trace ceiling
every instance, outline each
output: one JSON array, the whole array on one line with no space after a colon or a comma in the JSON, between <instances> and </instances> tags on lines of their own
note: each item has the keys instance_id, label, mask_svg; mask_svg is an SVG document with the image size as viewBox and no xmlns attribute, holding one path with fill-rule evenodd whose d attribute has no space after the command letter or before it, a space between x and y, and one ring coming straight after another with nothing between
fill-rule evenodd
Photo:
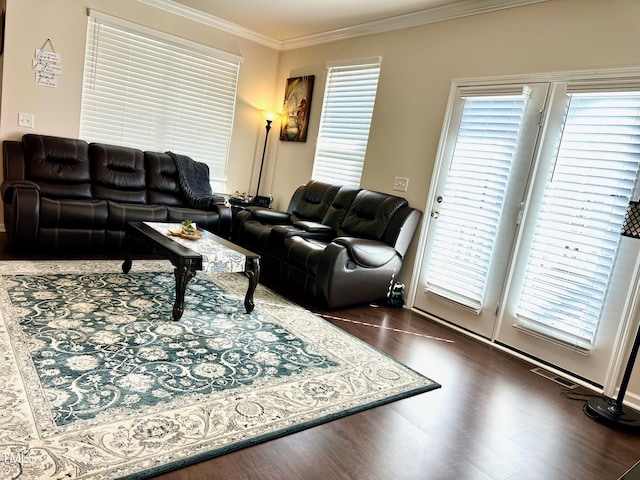
<instances>
[{"instance_id":1,"label":"ceiling","mask_svg":"<svg viewBox=\"0 0 640 480\"><path fill-rule=\"evenodd\" d=\"M236 33L240 32L246 37L280 48L294 48L344 38L414 26L455 18L525 5L550 0L236 0L232 1L214 0L139 0L216 26Z\"/></svg>"}]
</instances>

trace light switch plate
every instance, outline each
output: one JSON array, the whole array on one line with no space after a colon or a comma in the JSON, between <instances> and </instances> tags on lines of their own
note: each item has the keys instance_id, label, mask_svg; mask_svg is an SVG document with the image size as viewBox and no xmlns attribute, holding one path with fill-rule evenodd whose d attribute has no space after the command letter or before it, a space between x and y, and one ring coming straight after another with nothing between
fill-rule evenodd
<instances>
[{"instance_id":1,"label":"light switch plate","mask_svg":"<svg viewBox=\"0 0 640 480\"><path fill-rule=\"evenodd\" d=\"M395 177L393 186L393 190L398 191L406 192L408 187L408 183L409 179L405 177Z\"/></svg>"}]
</instances>

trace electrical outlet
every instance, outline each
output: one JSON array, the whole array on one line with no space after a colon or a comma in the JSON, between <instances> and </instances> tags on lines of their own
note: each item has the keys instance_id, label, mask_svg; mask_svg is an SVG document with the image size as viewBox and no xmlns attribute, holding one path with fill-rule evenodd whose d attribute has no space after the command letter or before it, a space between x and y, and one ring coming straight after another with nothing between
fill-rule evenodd
<instances>
[{"instance_id":1,"label":"electrical outlet","mask_svg":"<svg viewBox=\"0 0 640 480\"><path fill-rule=\"evenodd\" d=\"M406 192L408 187L408 183L409 179L405 177L395 177L393 186L393 190L398 191Z\"/></svg>"},{"instance_id":2,"label":"electrical outlet","mask_svg":"<svg viewBox=\"0 0 640 480\"><path fill-rule=\"evenodd\" d=\"M29 128L33 128L34 126L34 114L19 113L18 124L18 126Z\"/></svg>"}]
</instances>

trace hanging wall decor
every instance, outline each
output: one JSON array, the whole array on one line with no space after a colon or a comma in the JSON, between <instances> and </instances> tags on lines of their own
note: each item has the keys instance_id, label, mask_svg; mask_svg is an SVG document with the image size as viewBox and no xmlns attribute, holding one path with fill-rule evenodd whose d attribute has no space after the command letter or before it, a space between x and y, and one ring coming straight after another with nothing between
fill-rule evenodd
<instances>
[{"instance_id":1,"label":"hanging wall decor","mask_svg":"<svg viewBox=\"0 0 640 480\"><path fill-rule=\"evenodd\" d=\"M314 80L314 75L297 77L287 79L283 106L281 126L280 140L289 141L306 142L308 123Z\"/></svg>"},{"instance_id":2,"label":"hanging wall decor","mask_svg":"<svg viewBox=\"0 0 640 480\"><path fill-rule=\"evenodd\" d=\"M32 70L35 71L35 84L54 88L57 87L57 79L59 75L61 75L63 70L60 64L61 60L61 55L56 52L50 39L47 39L40 49L36 49L34 58L32 61ZM45 50L48 44L50 46L50 50Z\"/></svg>"}]
</instances>

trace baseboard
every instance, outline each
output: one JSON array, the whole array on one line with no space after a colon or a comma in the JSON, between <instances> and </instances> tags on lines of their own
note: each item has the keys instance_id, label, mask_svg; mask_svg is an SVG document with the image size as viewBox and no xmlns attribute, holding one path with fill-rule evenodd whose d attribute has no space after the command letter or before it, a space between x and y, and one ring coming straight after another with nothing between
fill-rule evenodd
<instances>
[{"instance_id":1,"label":"baseboard","mask_svg":"<svg viewBox=\"0 0 640 480\"><path fill-rule=\"evenodd\" d=\"M536 367L542 368L594 392L599 394L603 394L603 389L578 377L574 376L567 372L540 361L521 352L515 350L469 331L413 307L409 310L419 315L469 337L500 350L512 356L525 361ZM640 395L632 393L627 391L624 400L624 404L640 413Z\"/></svg>"}]
</instances>

